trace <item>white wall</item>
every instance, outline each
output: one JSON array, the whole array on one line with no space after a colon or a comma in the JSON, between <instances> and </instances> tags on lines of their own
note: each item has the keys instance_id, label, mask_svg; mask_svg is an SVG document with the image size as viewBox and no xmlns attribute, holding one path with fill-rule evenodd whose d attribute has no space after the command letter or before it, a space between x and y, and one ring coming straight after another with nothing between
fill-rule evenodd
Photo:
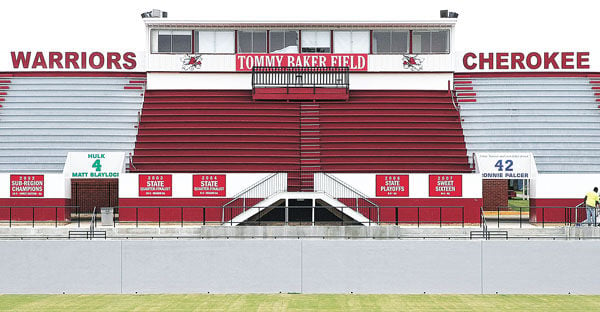
<instances>
[{"instance_id":1,"label":"white wall","mask_svg":"<svg viewBox=\"0 0 600 312\"><path fill-rule=\"evenodd\" d=\"M231 198L241 191L269 175L269 173L223 173L226 177L226 197ZM172 176L172 198L201 198L201 196L193 196L193 175L198 173L174 173ZM119 198L139 198L139 173L127 173L121 175L119 181Z\"/></svg>"},{"instance_id":2,"label":"white wall","mask_svg":"<svg viewBox=\"0 0 600 312\"><path fill-rule=\"evenodd\" d=\"M586 193L593 190L594 187L600 187L600 174L538 174L534 183L532 183L531 197L543 199L564 199L579 198L583 199Z\"/></svg>"},{"instance_id":3,"label":"white wall","mask_svg":"<svg viewBox=\"0 0 600 312\"><path fill-rule=\"evenodd\" d=\"M251 73L171 73L149 72L147 80L147 90L203 90L207 89L226 90L251 90ZM350 88L356 90L448 90L448 81L453 82L453 73L409 73L350 73Z\"/></svg>"},{"instance_id":4,"label":"white wall","mask_svg":"<svg viewBox=\"0 0 600 312\"><path fill-rule=\"evenodd\" d=\"M70 186L69 179L65 179L64 174L44 174L44 197L12 197L15 198L70 198ZM0 198L10 198L10 173L0 173Z\"/></svg>"},{"instance_id":5,"label":"white wall","mask_svg":"<svg viewBox=\"0 0 600 312\"><path fill-rule=\"evenodd\" d=\"M411 69L404 67L404 58L402 54L392 55L379 55L369 54L367 57L367 70L370 72L411 72ZM192 72L236 72L236 54L217 55L211 54L194 54L201 56L201 65ZM147 56L148 63L147 68L149 72L185 72L182 67L185 54L153 54L149 53ZM442 54L430 55L422 54L417 57L422 60L422 71L431 72L454 71L454 54Z\"/></svg>"},{"instance_id":6,"label":"white wall","mask_svg":"<svg viewBox=\"0 0 600 312\"><path fill-rule=\"evenodd\" d=\"M376 184L376 174L330 174L333 176L353 187L370 198L375 198ZM429 198L429 174L409 174L409 198ZM482 182L480 174L462 174L462 198L482 198ZM386 198L381 196L378 198ZM392 198L399 198L397 197L389 197Z\"/></svg>"}]
</instances>

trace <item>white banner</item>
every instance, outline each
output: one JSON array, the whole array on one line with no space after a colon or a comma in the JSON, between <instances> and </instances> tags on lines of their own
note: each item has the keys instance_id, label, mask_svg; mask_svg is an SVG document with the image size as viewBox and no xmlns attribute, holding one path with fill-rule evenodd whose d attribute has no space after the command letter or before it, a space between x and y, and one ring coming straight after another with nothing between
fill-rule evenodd
<instances>
[{"instance_id":1,"label":"white banner","mask_svg":"<svg viewBox=\"0 0 600 312\"><path fill-rule=\"evenodd\" d=\"M532 153L476 153L475 156L476 172L481 174L482 179L530 179L532 176L537 174L534 158Z\"/></svg>"},{"instance_id":2,"label":"white banner","mask_svg":"<svg viewBox=\"0 0 600 312\"><path fill-rule=\"evenodd\" d=\"M63 172L66 177L71 178L119 178L120 174L125 172L125 153L121 152L69 152L67 158Z\"/></svg>"}]
</instances>

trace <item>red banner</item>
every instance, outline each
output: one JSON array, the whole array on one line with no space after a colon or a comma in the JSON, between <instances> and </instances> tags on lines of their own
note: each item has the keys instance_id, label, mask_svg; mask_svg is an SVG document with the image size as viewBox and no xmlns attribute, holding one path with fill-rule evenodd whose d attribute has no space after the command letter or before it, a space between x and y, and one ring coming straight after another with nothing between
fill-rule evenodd
<instances>
[{"instance_id":1,"label":"red banner","mask_svg":"<svg viewBox=\"0 0 600 312\"><path fill-rule=\"evenodd\" d=\"M139 196L172 196L172 175L161 175L157 174L155 175L139 175Z\"/></svg>"},{"instance_id":2,"label":"red banner","mask_svg":"<svg viewBox=\"0 0 600 312\"><path fill-rule=\"evenodd\" d=\"M429 175L429 197L462 197L462 175Z\"/></svg>"},{"instance_id":3,"label":"red banner","mask_svg":"<svg viewBox=\"0 0 600 312\"><path fill-rule=\"evenodd\" d=\"M10 175L10 197L44 197L44 175Z\"/></svg>"},{"instance_id":4,"label":"red banner","mask_svg":"<svg viewBox=\"0 0 600 312\"><path fill-rule=\"evenodd\" d=\"M251 71L254 66L290 67L349 67L350 71L368 71L368 54L236 54L236 71Z\"/></svg>"},{"instance_id":5,"label":"red banner","mask_svg":"<svg viewBox=\"0 0 600 312\"><path fill-rule=\"evenodd\" d=\"M213 197L226 196L226 175L193 175L193 196L200 196Z\"/></svg>"},{"instance_id":6,"label":"red banner","mask_svg":"<svg viewBox=\"0 0 600 312\"><path fill-rule=\"evenodd\" d=\"M376 175L376 196L401 197L409 197L409 175Z\"/></svg>"}]
</instances>

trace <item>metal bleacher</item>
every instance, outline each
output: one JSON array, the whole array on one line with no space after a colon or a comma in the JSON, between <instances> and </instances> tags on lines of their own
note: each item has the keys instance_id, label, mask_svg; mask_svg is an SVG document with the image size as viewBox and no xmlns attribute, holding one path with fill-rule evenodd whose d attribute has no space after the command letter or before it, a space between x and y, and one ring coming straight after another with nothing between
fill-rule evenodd
<instances>
[{"instance_id":1,"label":"metal bleacher","mask_svg":"<svg viewBox=\"0 0 600 312\"><path fill-rule=\"evenodd\" d=\"M533 152L539 173L584 173L597 172L596 160L600 157L600 111L594 87L599 85L598 79L585 74L565 76L552 75L506 76L490 74L456 74L455 79L455 88L461 116L467 151L470 157L477 152Z\"/></svg>"},{"instance_id":2,"label":"metal bleacher","mask_svg":"<svg viewBox=\"0 0 600 312\"><path fill-rule=\"evenodd\" d=\"M0 172L56 173L62 172L68 151L100 151L132 153L134 149L139 115L142 105L146 78L144 74L101 74L89 76L31 74L3 74L0 79L0 162Z\"/></svg>"}]
</instances>

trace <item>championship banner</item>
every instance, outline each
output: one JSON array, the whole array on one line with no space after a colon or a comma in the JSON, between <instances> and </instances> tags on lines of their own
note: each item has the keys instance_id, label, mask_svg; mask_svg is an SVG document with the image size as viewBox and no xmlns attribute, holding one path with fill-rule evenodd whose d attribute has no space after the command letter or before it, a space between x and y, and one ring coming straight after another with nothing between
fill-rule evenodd
<instances>
[{"instance_id":1,"label":"championship banner","mask_svg":"<svg viewBox=\"0 0 600 312\"><path fill-rule=\"evenodd\" d=\"M156 174L154 175L139 175L139 196L166 197L172 196L172 175L160 174Z\"/></svg>"},{"instance_id":2,"label":"championship banner","mask_svg":"<svg viewBox=\"0 0 600 312\"><path fill-rule=\"evenodd\" d=\"M266 54L236 54L236 71L251 71L254 66L283 67L349 67L350 71L368 71L368 55L366 54L279 54Z\"/></svg>"},{"instance_id":3,"label":"championship banner","mask_svg":"<svg viewBox=\"0 0 600 312\"><path fill-rule=\"evenodd\" d=\"M10 175L10 197L44 197L44 175Z\"/></svg>"},{"instance_id":4,"label":"championship banner","mask_svg":"<svg viewBox=\"0 0 600 312\"><path fill-rule=\"evenodd\" d=\"M226 197L226 175L193 175L193 196L218 197Z\"/></svg>"},{"instance_id":5,"label":"championship banner","mask_svg":"<svg viewBox=\"0 0 600 312\"><path fill-rule=\"evenodd\" d=\"M429 175L429 197L462 197L462 175Z\"/></svg>"},{"instance_id":6,"label":"championship banner","mask_svg":"<svg viewBox=\"0 0 600 312\"><path fill-rule=\"evenodd\" d=\"M409 197L409 175L376 175L376 196L399 197Z\"/></svg>"}]
</instances>

